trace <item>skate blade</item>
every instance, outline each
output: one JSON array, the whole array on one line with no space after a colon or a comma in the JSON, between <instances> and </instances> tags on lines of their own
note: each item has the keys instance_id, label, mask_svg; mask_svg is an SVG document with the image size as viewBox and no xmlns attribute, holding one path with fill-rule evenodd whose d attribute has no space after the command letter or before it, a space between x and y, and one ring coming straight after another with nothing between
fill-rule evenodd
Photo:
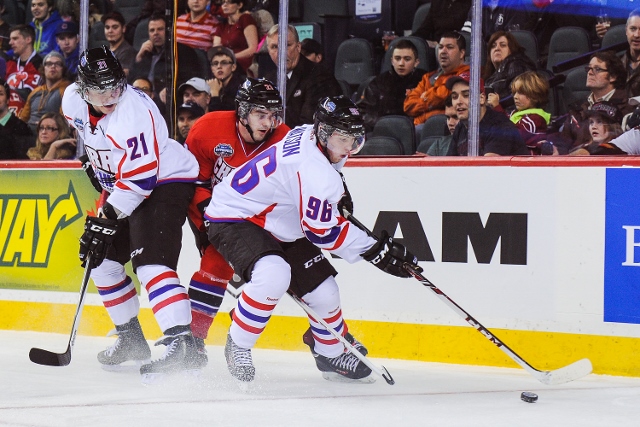
<instances>
[{"instance_id":1,"label":"skate blade","mask_svg":"<svg viewBox=\"0 0 640 427\"><path fill-rule=\"evenodd\" d=\"M242 392L247 393L248 393L253 390L254 386L253 382L249 382L243 381L237 379L233 379L238 387Z\"/></svg>"},{"instance_id":2,"label":"skate blade","mask_svg":"<svg viewBox=\"0 0 640 427\"><path fill-rule=\"evenodd\" d=\"M373 383L376 381L375 377L371 374L366 377L358 379L351 379L334 372L322 372L322 377L328 381L344 383L355 383L368 384Z\"/></svg>"},{"instance_id":3,"label":"skate blade","mask_svg":"<svg viewBox=\"0 0 640 427\"><path fill-rule=\"evenodd\" d=\"M101 367L104 370L110 372L139 372L140 368L142 365L151 363L151 359L147 359L145 360L138 360L123 362L122 364L114 365L106 365L102 364Z\"/></svg>"}]
</instances>

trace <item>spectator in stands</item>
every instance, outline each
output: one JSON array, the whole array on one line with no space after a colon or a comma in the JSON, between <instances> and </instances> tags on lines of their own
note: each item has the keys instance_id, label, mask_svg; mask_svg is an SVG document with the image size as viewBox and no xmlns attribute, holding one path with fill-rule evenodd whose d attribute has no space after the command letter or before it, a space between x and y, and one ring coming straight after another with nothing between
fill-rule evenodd
<instances>
[{"instance_id":1,"label":"spectator in stands","mask_svg":"<svg viewBox=\"0 0 640 427\"><path fill-rule=\"evenodd\" d=\"M626 35L629 46L622 59L623 64L626 68L628 77L627 76L626 88L630 97L640 96L640 67L637 66L640 64L640 8L633 10L629 16L626 25Z\"/></svg>"},{"instance_id":2,"label":"spectator in stands","mask_svg":"<svg viewBox=\"0 0 640 427\"><path fill-rule=\"evenodd\" d=\"M239 87L245 81L246 77L237 67L234 54L231 50L223 46L218 46L213 48L208 52L213 78L206 80L210 88L211 99L209 105L208 111L231 110L235 110L235 98Z\"/></svg>"},{"instance_id":3,"label":"spectator in stands","mask_svg":"<svg viewBox=\"0 0 640 427\"><path fill-rule=\"evenodd\" d=\"M101 21L104 26L104 35L109 44L109 48L113 53L120 63L126 75L128 76L136 58L137 52L125 39L125 19L121 13L116 11L113 11L102 16Z\"/></svg>"},{"instance_id":4,"label":"spectator in stands","mask_svg":"<svg viewBox=\"0 0 640 427\"><path fill-rule=\"evenodd\" d=\"M596 102L607 101L614 105L624 115L632 112L634 108L629 102L625 86L627 74L621 59L612 51L600 51L592 54L589 64L586 68L587 74L586 87L592 90L585 102L577 108L571 108L572 112L565 122L560 135L569 148L581 145L590 140L588 121L586 113Z\"/></svg>"},{"instance_id":5,"label":"spectator in stands","mask_svg":"<svg viewBox=\"0 0 640 427\"><path fill-rule=\"evenodd\" d=\"M301 54L311 61L317 63L322 63L324 56L324 48L322 44L311 38L307 38L301 41Z\"/></svg>"},{"instance_id":6,"label":"spectator in stands","mask_svg":"<svg viewBox=\"0 0 640 427\"><path fill-rule=\"evenodd\" d=\"M14 54L13 58L7 62L6 71L6 80L12 90L17 96L10 96L9 106L18 116L30 92L38 86L41 82L41 78L39 71L42 64L42 58L35 52L34 47L35 32L32 26L24 25L18 25L11 28L10 37L10 44Z\"/></svg>"},{"instance_id":7,"label":"spectator in stands","mask_svg":"<svg viewBox=\"0 0 640 427\"><path fill-rule=\"evenodd\" d=\"M28 124L33 133L36 134L36 128L41 118L45 113L52 112L60 112L62 97L66 88L71 82L65 78L66 70L64 59L60 53L53 51L45 56L44 61L44 83L33 90L27 99L25 104L20 113L19 118Z\"/></svg>"},{"instance_id":8,"label":"spectator in stands","mask_svg":"<svg viewBox=\"0 0 640 427\"><path fill-rule=\"evenodd\" d=\"M76 139L72 137L69 127L66 120L62 114L56 112L43 115L37 125L37 132L36 145L27 151L27 156L32 160L55 160L74 159L76 151Z\"/></svg>"},{"instance_id":9,"label":"spectator in stands","mask_svg":"<svg viewBox=\"0 0 640 427\"><path fill-rule=\"evenodd\" d=\"M485 87L493 89L493 91L487 94L487 105L495 109L499 104L499 100L511 95L511 83L515 77L527 71L534 71L536 66L525 53L525 49L521 47L515 38L511 33L503 31L498 31L491 35L487 45L489 54L484 68L482 73L482 77L485 82Z\"/></svg>"},{"instance_id":10,"label":"spectator in stands","mask_svg":"<svg viewBox=\"0 0 640 427\"><path fill-rule=\"evenodd\" d=\"M0 0L0 51L5 52L10 48L9 43L10 33L10 29L11 25L7 22L2 19L2 15L4 15L6 9L4 0Z\"/></svg>"},{"instance_id":11,"label":"spectator in stands","mask_svg":"<svg viewBox=\"0 0 640 427\"><path fill-rule=\"evenodd\" d=\"M56 48L56 39L55 32L58 25L62 20L58 12L55 8L55 0L31 0L31 10L33 19L30 25L35 29L34 48L39 55L43 56Z\"/></svg>"},{"instance_id":12,"label":"spectator in stands","mask_svg":"<svg viewBox=\"0 0 640 427\"><path fill-rule=\"evenodd\" d=\"M178 100L184 104L185 103L193 102L200 106L205 112L208 112L208 107L211 100L211 91L210 87L204 79L195 76L179 86L178 91Z\"/></svg>"},{"instance_id":13,"label":"spectator in stands","mask_svg":"<svg viewBox=\"0 0 640 427\"><path fill-rule=\"evenodd\" d=\"M10 90L9 86L4 79L0 78L0 159L4 160L23 159L27 159L26 153L28 148L32 145L33 139L32 133L27 125L13 114L9 108L9 96Z\"/></svg>"},{"instance_id":14,"label":"spectator in stands","mask_svg":"<svg viewBox=\"0 0 640 427\"><path fill-rule=\"evenodd\" d=\"M158 95L154 91L152 82L150 82L147 78L143 77L139 77L131 83L132 87L138 89L144 93L152 99L167 122L168 127L169 126L168 121L166 114L166 105L160 100Z\"/></svg>"},{"instance_id":15,"label":"spectator in stands","mask_svg":"<svg viewBox=\"0 0 640 427\"><path fill-rule=\"evenodd\" d=\"M419 63L417 48L410 40L401 40L395 45L391 57L392 69L375 77L365 89L357 104L363 115L365 123L365 127L368 132L372 131L375 124L380 117L386 115L404 115L404 103L407 93L419 84L426 71L415 68Z\"/></svg>"},{"instance_id":16,"label":"spectator in stands","mask_svg":"<svg viewBox=\"0 0 640 427\"><path fill-rule=\"evenodd\" d=\"M420 135L422 124L431 116L444 113L444 101L451 92L446 86L446 82L449 77L469 71L469 65L464 63L466 44L464 37L457 31L444 33L438 44L438 58L439 68L423 76L421 81L413 90L409 91L404 102L404 110L407 115L413 118L417 135Z\"/></svg>"},{"instance_id":17,"label":"spectator in stands","mask_svg":"<svg viewBox=\"0 0 640 427\"><path fill-rule=\"evenodd\" d=\"M453 105L451 96L448 96L445 100L445 105L446 127L447 135L441 137L431 144L427 150L426 154L430 156L446 156L449 151L449 149L453 136L454 131L459 121L456 109Z\"/></svg>"},{"instance_id":18,"label":"spectator in stands","mask_svg":"<svg viewBox=\"0 0 640 427\"><path fill-rule=\"evenodd\" d=\"M511 84L511 89L516 109L510 114L510 119L517 127L525 143L533 155L547 155L558 154L558 150L547 139L547 127L550 121L551 115L542 108L548 103L549 84L545 77L534 71L527 71L514 78Z\"/></svg>"},{"instance_id":19,"label":"spectator in stands","mask_svg":"<svg viewBox=\"0 0 640 427\"><path fill-rule=\"evenodd\" d=\"M538 15L536 11L531 8L532 4L531 0L494 0L492 1L483 3L482 14L482 27L481 34L484 41L488 42L492 34L498 31L525 30L533 31L538 19ZM472 18L471 17L471 9L469 9L467 19L462 28L462 32L471 33Z\"/></svg>"},{"instance_id":20,"label":"spectator in stands","mask_svg":"<svg viewBox=\"0 0 640 427\"><path fill-rule=\"evenodd\" d=\"M577 155L616 154L620 154L608 143L623 134L621 125L622 115L616 106L606 101L601 101L592 105L590 110L586 112L588 119L588 126L590 139L584 143L574 148L569 154L573 156ZM621 140L617 143L622 146ZM613 143L614 147L619 147Z\"/></svg>"},{"instance_id":21,"label":"spectator in stands","mask_svg":"<svg viewBox=\"0 0 640 427\"><path fill-rule=\"evenodd\" d=\"M55 33L57 46L55 51L61 53L64 59L68 76L71 80L75 80L77 74L77 70L79 58L79 47L78 26L75 22L67 21L61 21L58 25Z\"/></svg>"},{"instance_id":22,"label":"spectator in stands","mask_svg":"<svg viewBox=\"0 0 640 427\"><path fill-rule=\"evenodd\" d=\"M487 107L485 102L484 83L480 78L480 89L479 156L496 156L527 155L529 152L517 128L504 114ZM452 103L456 110L460 122L455 128L450 147L447 155L464 156L468 155L468 127L470 91L469 87L470 73L466 72L459 75L450 77L446 83L447 88L451 91Z\"/></svg>"},{"instance_id":23,"label":"spectator in stands","mask_svg":"<svg viewBox=\"0 0 640 427\"><path fill-rule=\"evenodd\" d=\"M205 112L199 105L194 102L186 102L177 108L177 125L179 133L178 141L183 144L186 140L189 132L196 120L205 114Z\"/></svg>"},{"instance_id":24,"label":"spectator in stands","mask_svg":"<svg viewBox=\"0 0 640 427\"><path fill-rule=\"evenodd\" d=\"M238 0L224 0L222 4L222 10L228 20L220 24L214 43L215 46L221 45L229 48L234 52L238 66L240 66L245 73L251 64L258 45L258 30L256 22L250 13L244 13L244 5L242 1Z\"/></svg>"},{"instance_id":25,"label":"spectator in stands","mask_svg":"<svg viewBox=\"0 0 640 427\"><path fill-rule=\"evenodd\" d=\"M153 83L154 89L157 93L166 88L166 65L165 50L166 24L164 16L160 15L153 15L148 22L148 29L149 39L144 42L141 47L136 56L129 75L129 80L132 81L140 77L144 77Z\"/></svg>"},{"instance_id":26,"label":"spectator in stands","mask_svg":"<svg viewBox=\"0 0 640 427\"><path fill-rule=\"evenodd\" d=\"M164 16L165 10L167 5L166 0L143 0L140 14L130 20L127 20L124 35L126 41L132 46L136 28L141 21L147 18L151 18L153 16ZM186 0L178 0L178 8L175 14L179 15L187 12ZM116 0L108 0L114 3Z\"/></svg>"},{"instance_id":27,"label":"spectator in stands","mask_svg":"<svg viewBox=\"0 0 640 427\"><path fill-rule=\"evenodd\" d=\"M289 24L288 29L287 43L286 66L288 78L286 89L286 106L285 123L291 128L304 124L313 124L313 118L319 99L328 96L336 96L342 94L341 88L333 75L327 71L320 65L309 60L301 54L301 46L296 28ZM278 39L279 25L275 24L269 31L267 37L267 46L270 58L276 65L278 60ZM273 71L266 75L267 79L273 82L277 82L277 72Z\"/></svg>"},{"instance_id":28,"label":"spectator in stands","mask_svg":"<svg viewBox=\"0 0 640 427\"><path fill-rule=\"evenodd\" d=\"M178 43L181 43L196 49L207 51L213 46L214 38L218 29L219 21L206 10L210 0L188 0L188 4L189 12L179 16L176 20L176 39Z\"/></svg>"},{"instance_id":29,"label":"spectator in stands","mask_svg":"<svg viewBox=\"0 0 640 427\"><path fill-rule=\"evenodd\" d=\"M466 21L472 2L471 0L432 0L430 8L424 20L413 34L426 40L431 47L435 47L445 32L449 32L461 29Z\"/></svg>"}]
</instances>

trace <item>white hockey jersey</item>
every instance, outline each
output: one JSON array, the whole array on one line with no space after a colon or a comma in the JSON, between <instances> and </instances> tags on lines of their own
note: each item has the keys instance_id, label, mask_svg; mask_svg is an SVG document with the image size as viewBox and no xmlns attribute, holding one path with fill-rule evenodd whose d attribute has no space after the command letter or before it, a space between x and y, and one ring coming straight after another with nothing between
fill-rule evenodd
<instances>
[{"instance_id":1,"label":"white hockey jersey","mask_svg":"<svg viewBox=\"0 0 640 427\"><path fill-rule=\"evenodd\" d=\"M129 216L143 200L148 197L157 185L172 182L194 182L198 174L198 164L194 156L184 147L176 141L169 138L167 126L155 103L142 92L129 86L122 96L114 111L98 119L90 118L88 105L77 92L78 86L74 83L66 88L62 102L63 113L71 126L76 129L84 143L85 149L98 179L104 189L110 193L107 202Z\"/></svg>"},{"instance_id":2,"label":"white hockey jersey","mask_svg":"<svg viewBox=\"0 0 640 427\"><path fill-rule=\"evenodd\" d=\"M349 262L361 260L360 255L374 244L375 240L343 218L336 207L344 192L343 184L340 176L317 146L310 124L292 130L279 142L236 169L214 187L211 201L205 212L205 218L212 222L233 222L247 220L259 225L279 240L289 242L305 237L317 246L336 254Z\"/></svg>"}]
</instances>

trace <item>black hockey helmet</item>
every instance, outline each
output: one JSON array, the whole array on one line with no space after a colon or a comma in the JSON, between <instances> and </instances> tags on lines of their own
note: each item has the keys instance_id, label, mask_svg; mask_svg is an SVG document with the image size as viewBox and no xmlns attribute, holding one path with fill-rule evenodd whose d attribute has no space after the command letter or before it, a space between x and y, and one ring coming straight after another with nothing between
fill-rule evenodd
<instances>
[{"instance_id":1,"label":"black hockey helmet","mask_svg":"<svg viewBox=\"0 0 640 427\"><path fill-rule=\"evenodd\" d=\"M244 118L251 110L247 111L246 114L241 114L241 110L244 105L242 104L247 104L253 107L258 106L271 110L282 111L283 105L282 99L279 92L274 84L267 79L263 78L257 79L248 77L239 88L235 99L238 116Z\"/></svg>"},{"instance_id":2,"label":"black hockey helmet","mask_svg":"<svg viewBox=\"0 0 640 427\"><path fill-rule=\"evenodd\" d=\"M365 130L363 117L355 104L348 98L343 95L338 96L326 97L320 100L314 115L314 131L321 145L326 148L329 137L336 131L348 136L354 137L354 142L349 154L355 154L360 151L364 143Z\"/></svg>"},{"instance_id":3,"label":"black hockey helmet","mask_svg":"<svg viewBox=\"0 0 640 427\"><path fill-rule=\"evenodd\" d=\"M239 88L235 100L238 120L248 131L255 143L264 141L256 141L252 130L248 122L248 115L255 109L265 110L274 113L274 120L272 124L272 130L282 123L283 102L279 92L274 84L267 79L263 78L257 79L251 78L247 78ZM265 138L265 141L272 133L271 131Z\"/></svg>"},{"instance_id":4,"label":"black hockey helmet","mask_svg":"<svg viewBox=\"0 0 640 427\"><path fill-rule=\"evenodd\" d=\"M94 100L89 97L89 90L97 92L105 92L109 90L119 90L119 96L123 93L127 85L126 80L126 76L122 67L112 52L104 45L100 47L85 50L80 57L78 68L78 78L77 83L80 89L80 94L85 101L92 104L97 105Z\"/></svg>"}]
</instances>

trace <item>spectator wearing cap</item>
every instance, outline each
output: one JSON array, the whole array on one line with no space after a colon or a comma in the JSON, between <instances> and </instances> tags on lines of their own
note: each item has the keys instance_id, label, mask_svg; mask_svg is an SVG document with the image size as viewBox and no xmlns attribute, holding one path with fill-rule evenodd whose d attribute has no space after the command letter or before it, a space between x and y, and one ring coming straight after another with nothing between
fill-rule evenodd
<instances>
[{"instance_id":1,"label":"spectator wearing cap","mask_svg":"<svg viewBox=\"0 0 640 427\"><path fill-rule=\"evenodd\" d=\"M105 38L109 44L109 48L118 60L127 76L128 76L133 65L137 54L136 50L126 41L125 36L126 29L125 24L125 19L121 13L116 11L113 11L102 16L101 21L104 26L104 32Z\"/></svg>"},{"instance_id":2,"label":"spectator wearing cap","mask_svg":"<svg viewBox=\"0 0 640 427\"><path fill-rule=\"evenodd\" d=\"M188 0L187 4L189 12L183 15L178 16L176 20L176 39L178 43L182 43L195 49L200 49L206 52L213 46L214 38L218 31L219 21L206 10L210 2L209 0Z\"/></svg>"},{"instance_id":3,"label":"spectator wearing cap","mask_svg":"<svg viewBox=\"0 0 640 427\"><path fill-rule=\"evenodd\" d=\"M193 102L197 104L206 112L208 112L208 106L211 99L211 89L205 80L195 76L179 86L178 91L178 100L181 100L184 105L184 103Z\"/></svg>"},{"instance_id":4,"label":"spectator wearing cap","mask_svg":"<svg viewBox=\"0 0 640 427\"><path fill-rule=\"evenodd\" d=\"M615 144L611 145L611 141L623 134L621 125L622 119L622 115L619 109L613 104L607 101L595 102L586 113L588 125L590 140L575 148L568 154L573 156L578 155L620 154L618 145ZM622 145L623 140L619 140L617 144Z\"/></svg>"},{"instance_id":5,"label":"spectator wearing cap","mask_svg":"<svg viewBox=\"0 0 640 427\"><path fill-rule=\"evenodd\" d=\"M185 142L189 132L196 120L205 114L204 110L201 106L194 102L186 102L177 108L177 125L179 133L178 141L183 144Z\"/></svg>"},{"instance_id":6,"label":"spectator wearing cap","mask_svg":"<svg viewBox=\"0 0 640 427\"><path fill-rule=\"evenodd\" d=\"M33 19L30 25L35 29L34 48L39 55L43 56L56 48L56 30L58 25L62 20L61 16L55 8L55 0L31 0L31 11Z\"/></svg>"},{"instance_id":7,"label":"spectator wearing cap","mask_svg":"<svg viewBox=\"0 0 640 427\"><path fill-rule=\"evenodd\" d=\"M53 51L46 55L43 62L44 68L44 83L33 90L29 95L24 106L19 114L19 118L28 124L31 130L36 134L36 128L39 121L45 113L60 113L62 97L66 88L72 83L65 78L66 69L65 60L61 53Z\"/></svg>"},{"instance_id":8,"label":"spectator wearing cap","mask_svg":"<svg viewBox=\"0 0 640 427\"><path fill-rule=\"evenodd\" d=\"M587 100L578 107L570 108L570 113L564 124L560 136L570 149L591 141L589 130L587 112L596 102L607 101L613 105L624 115L632 112L634 108L629 102L628 96L625 87L627 75L626 70L620 58L612 51L600 51L592 54L589 63L585 68L587 72L586 87L591 90Z\"/></svg>"},{"instance_id":9,"label":"spectator wearing cap","mask_svg":"<svg viewBox=\"0 0 640 427\"><path fill-rule=\"evenodd\" d=\"M479 155L484 156L500 156L527 155L529 152L516 126L502 113L487 108L484 90L484 81L480 78L480 90ZM452 103L456 110L459 122L454 131L448 155L455 156L466 156L468 151L469 102L470 98L470 72L450 77L446 83L446 87L451 93Z\"/></svg>"},{"instance_id":10,"label":"spectator wearing cap","mask_svg":"<svg viewBox=\"0 0 640 427\"><path fill-rule=\"evenodd\" d=\"M58 25L55 33L57 46L55 50L63 55L68 75L71 80L75 80L75 76L77 75L77 70L79 58L79 49L78 26L75 22L69 21L61 21Z\"/></svg>"},{"instance_id":11,"label":"spectator wearing cap","mask_svg":"<svg viewBox=\"0 0 640 427\"><path fill-rule=\"evenodd\" d=\"M35 52L34 47L35 31L32 26L22 24L11 28L9 43L13 51L13 58L6 63L6 81L9 85L13 93L19 96L10 96L10 108L18 116L26 99L31 91L41 84L42 78L39 71L42 64L42 57Z\"/></svg>"},{"instance_id":12,"label":"spectator wearing cap","mask_svg":"<svg viewBox=\"0 0 640 427\"><path fill-rule=\"evenodd\" d=\"M23 159L27 159L26 153L29 148L33 146L35 142L32 133L26 123L25 123L15 116L9 108L9 102L10 90L9 86L4 79L0 78L0 159L4 160Z\"/></svg>"},{"instance_id":13,"label":"spectator wearing cap","mask_svg":"<svg viewBox=\"0 0 640 427\"><path fill-rule=\"evenodd\" d=\"M228 48L221 46L217 46L209 50L208 55L211 67L213 78L207 80L210 90L211 98L208 111L235 110L235 98L239 87L245 81L246 77L238 68L235 59L234 53Z\"/></svg>"}]
</instances>

